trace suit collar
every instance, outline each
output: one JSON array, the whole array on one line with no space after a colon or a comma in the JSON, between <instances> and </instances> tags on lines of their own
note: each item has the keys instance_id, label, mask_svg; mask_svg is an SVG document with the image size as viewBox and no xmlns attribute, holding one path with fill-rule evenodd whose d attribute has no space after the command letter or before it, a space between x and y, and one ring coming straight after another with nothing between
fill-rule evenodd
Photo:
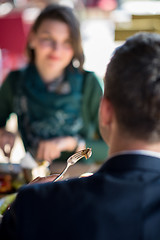
<instances>
[{"instance_id":1,"label":"suit collar","mask_svg":"<svg viewBox=\"0 0 160 240\"><path fill-rule=\"evenodd\" d=\"M150 171L159 172L160 174L160 158L155 156L147 155L143 154L131 153L126 153L124 154L120 154L110 158L106 162L100 169L98 172L118 171L124 171L135 170Z\"/></svg>"}]
</instances>

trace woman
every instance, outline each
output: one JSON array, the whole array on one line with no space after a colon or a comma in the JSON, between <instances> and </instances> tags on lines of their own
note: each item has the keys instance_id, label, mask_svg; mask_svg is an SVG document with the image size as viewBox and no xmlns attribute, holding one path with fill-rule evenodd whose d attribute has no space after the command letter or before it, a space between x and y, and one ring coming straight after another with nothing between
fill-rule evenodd
<instances>
[{"instance_id":1,"label":"woman","mask_svg":"<svg viewBox=\"0 0 160 240\"><path fill-rule=\"evenodd\" d=\"M98 111L100 98L102 94L102 90L99 79L93 72L88 72L83 69L84 57L81 42L80 30L78 21L70 8L65 6L52 4L48 6L43 10L35 21L32 27L28 38L27 49L29 60L28 65L23 69L11 72L6 79L0 89L0 146L6 155L7 154L5 146L9 144L11 150L14 144L14 136L5 130L6 121L11 113L16 113L18 117L18 126L26 151L31 152L34 157L39 161L46 160L50 162L56 159L64 161L74 152L87 147L92 148L93 153L91 161L102 161L106 158L107 152L107 147L100 137L98 127Z\"/></svg>"}]
</instances>

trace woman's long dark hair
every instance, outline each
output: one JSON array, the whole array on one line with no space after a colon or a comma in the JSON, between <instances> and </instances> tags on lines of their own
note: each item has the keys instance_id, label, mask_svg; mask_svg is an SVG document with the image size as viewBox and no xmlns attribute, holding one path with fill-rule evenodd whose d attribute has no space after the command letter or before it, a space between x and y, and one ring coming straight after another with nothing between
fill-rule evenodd
<instances>
[{"instance_id":1,"label":"woman's long dark hair","mask_svg":"<svg viewBox=\"0 0 160 240\"><path fill-rule=\"evenodd\" d=\"M83 53L81 37L80 30L80 25L78 20L73 12L73 10L69 7L56 4L51 4L44 8L33 24L30 32L32 32L36 33L43 22L44 21L49 19L50 20L57 20L63 22L67 24L70 30L70 34L72 42L73 52L74 50L74 55L72 60L76 59L79 63L78 69L82 70L83 69L84 59L84 53ZM30 63L34 63L35 57L34 49L31 48L28 40L26 48L28 58Z\"/></svg>"}]
</instances>

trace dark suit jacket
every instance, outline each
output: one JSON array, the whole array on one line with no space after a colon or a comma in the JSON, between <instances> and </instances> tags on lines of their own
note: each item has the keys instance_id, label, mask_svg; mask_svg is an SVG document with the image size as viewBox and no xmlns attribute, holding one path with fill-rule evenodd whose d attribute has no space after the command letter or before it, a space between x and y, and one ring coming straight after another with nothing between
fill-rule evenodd
<instances>
[{"instance_id":1,"label":"dark suit jacket","mask_svg":"<svg viewBox=\"0 0 160 240\"><path fill-rule=\"evenodd\" d=\"M144 239L149 240L160 240L160 158L142 155L130 154L124 154L112 158L105 163L100 170L90 177L53 183L38 184L27 186L19 191L18 197L10 209L5 215L2 222L0 232L0 239L23 240L59 239L76 240L140 240Z\"/></svg>"}]
</instances>

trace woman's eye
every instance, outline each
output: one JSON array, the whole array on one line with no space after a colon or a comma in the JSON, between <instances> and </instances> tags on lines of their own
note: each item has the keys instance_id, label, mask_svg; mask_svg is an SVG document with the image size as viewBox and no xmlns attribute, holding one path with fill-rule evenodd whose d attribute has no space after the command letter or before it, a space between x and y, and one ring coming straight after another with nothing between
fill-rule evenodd
<instances>
[{"instance_id":1,"label":"woman's eye","mask_svg":"<svg viewBox=\"0 0 160 240\"><path fill-rule=\"evenodd\" d=\"M66 47L72 47L72 45L71 41L66 41L66 43L65 41L63 45Z\"/></svg>"},{"instance_id":2,"label":"woman's eye","mask_svg":"<svg viewBox=\"0 0 160 240\"><path fill-rule=\"evenodd\" d=\"M41 43L50 43L48 44L52 43L52 40L48 38L41 38L39 39Z\"/></svg>"}]
</instances>

